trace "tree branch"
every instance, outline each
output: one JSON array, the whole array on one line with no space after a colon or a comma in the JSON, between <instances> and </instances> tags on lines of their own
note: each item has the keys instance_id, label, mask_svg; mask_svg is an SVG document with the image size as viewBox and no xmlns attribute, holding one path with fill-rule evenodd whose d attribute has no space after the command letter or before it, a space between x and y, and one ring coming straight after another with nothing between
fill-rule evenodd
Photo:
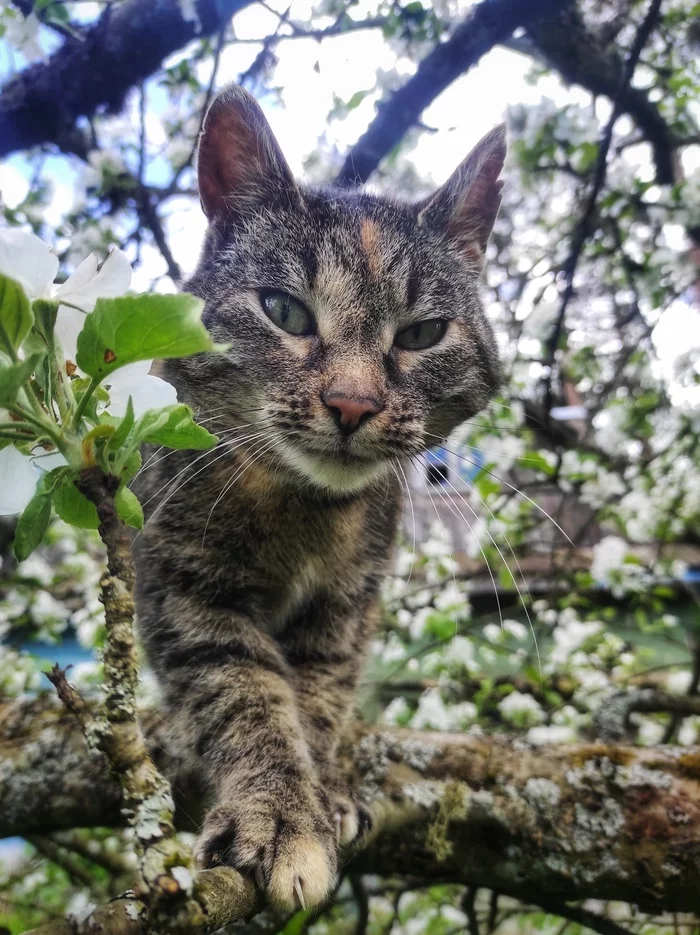
<instances>
[{"instance_id":1,"label":"tree branch","mask_svg":"<svg viewBox=\"0 0 700 935\"><path fill-rule=\"evenodd\" d=\"M367 130L350 151L334 181L338 186L350 186L364 183L380 162L400 141L408 130L415 125L424 109L457 78L468 71L487 52L496 44L508 39L517 28L550 14L569 0L482 0L467 16L446 41L437 45L420 63L415 74L385 102L380 103L375 118Z\"/></svg>"},{"instance_id":2,"label":"tree branch","mask_svg":"<svg viewBox=\"0 0 700 935\"><path fill-rule=\"evenodd\" d=\"M197 0L198 23L183 19L181 4L174 0L128 0L117 6L108 5L99 20L79 38L67 37L59 50L45 63L37 63L24 70L5 86L0 93L0 156L41 144L52 143L62 147L67 139L73 141L66 148L73 149L78 117L93 117L101 108L114 113L121 108L127 93L157 70L165 58L199 36L208 36L221 29L231 16L250 4L251 0Z\"/></svg>"},{"instance_id":3,"label":"tree branch","mask_svg":"<svg viewBox=\"0 0 700 935\"><path fill-rule=\"evenodd\" d=\"M588 31L578 11L572 6L563 11L559 16L544 23L533 21L526 26L529 42L518 50L531 54L535 52L545 65L556 70L566 82L580 85L595 95L603 95L618 103L620 112L630 115L651 145L656 169L656 179L659 184L672 184L678 181L679 164L677 150L679 144L661 114L643 90L627 85L622 92L625 64L614 46L603 47L598 38Z\"/></svg>"},{"instance_id":4,"label":"tree branch","mask_svg":"<svg viewBox=\"0 0 700 935\"><path fill-rule=\"evenodd\" d=\"M593 182L584 210L573 231L569 255L563 267L565 286L555 323L546 345L545 409L547 425L551 427L551 411L554 401L552 388L557 350L564 324L567 307L574 294L574 282L576 270L585 244L592 232L594 213L607 171L607 159L615 125L623 110L623 104L642 51L652 32L660 14L661 0L651 0L648 10L639 28L620 72L619 84L614 97L612 111L605 127L600 141Z\"/></svg>"},{"instance_id":5,"label":"tree branch","mask_svg":"<svg viewBox=\"0 0 700 935\"><path fill-rule=\"evenodd\" d=\"M598 743L534 748L502 739L381 729L357 725L348 741L345 760L349 773L372 804L376 825L360 851L348 855L350 872L410 876L426 884L443 881L485 888L541 905L591 898L629 901L650 910L700 911L700 748L636 748ZM62 828L120 824L119 790L101 760L87 750L73 719L46 699L0 705L0 835L46 834ZM232 870L199 872L196 885L207 913L205 932L258 911L255 887ZM177 765L165 753L162 721L152 712L143 718L153 755L173 781L190 815L200 802L193 779L177 773ZM116 932L140 935L145 931L141 903L122 899L102 909L105 935ZM63 931L55 926L40 931L53 934Z\"/></svg>"}]
</instances>

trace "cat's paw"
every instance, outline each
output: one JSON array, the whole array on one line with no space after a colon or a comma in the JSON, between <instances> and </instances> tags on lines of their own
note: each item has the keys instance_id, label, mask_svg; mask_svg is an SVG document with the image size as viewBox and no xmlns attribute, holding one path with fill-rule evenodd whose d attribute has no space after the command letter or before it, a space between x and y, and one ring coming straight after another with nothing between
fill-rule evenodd
<instances>
[{"instance_id":1,"label":"cat's paw","mask_svg":"<svg viewBox=\"0 0 700 935\"><path fill-rule=\"evenodd\" d=\"M286 912L318 905L325 899L335 882L337 863L333 828L327 820L319 803L319 814L313 814L300 802L298 812L290 811L285 814L271 806L253 811L238 803L238 807L222 804L207 813L198 846L198 858L203 867L222 865L230 866L251 877L265 893L268 901L275 909Z\"/></svg>"}]
</instances>

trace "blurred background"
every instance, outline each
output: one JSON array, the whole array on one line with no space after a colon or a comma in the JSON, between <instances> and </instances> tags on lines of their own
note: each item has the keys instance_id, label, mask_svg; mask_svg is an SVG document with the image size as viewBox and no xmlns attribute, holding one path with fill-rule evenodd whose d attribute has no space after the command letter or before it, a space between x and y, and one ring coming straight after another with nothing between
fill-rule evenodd
<instances>
[{"instance_id":1,"label":"blurred background","mask_svg":"<svg viewBox=\"0 0 700 935\"><path fill-rule=\"evenodd\" d=\"M440 0L247 2L243 0L0 0L0 225L22 225L54 246L66 277L88 253L119 245L134 263L133 289L174 292L194 268L205 226L193 168L197 138L211 94L228 81L239 81L258 98L294 172L312 182L357 185L418 199L443 182L483 134L505 118L511 134L503 206L489 249L483 290L505 364L506 378L499 398L440 447L405 467L406 504L395 574L386 586L385 613L360 699L363 718L419 728L501 732L535 743L568 743L597 736L599 713L622 693L656 692L656 710L630 711L621 738L636 744L700 742L700 4L687 0ZM41 670L56 661L73 664L72 676L86 694L97 690L102 632L97 590L102 558L96 535L54 524L47 546L17 567L11 556L13 521L0 517L0 695L10 697L49 689ZM449 886L419 887L371 878L347 883L310 931L432 935L586 931L584 923L484 891L469 895ZM0 929L19 933L68 911L79 920L90 905L121 889L133 862L127 833L91 831L0 844ZM698 932L691 916L646 914L627 904L593 905L614 932ZM155 690L146 672L144 700Z\"/></svg>"}]
</instances>

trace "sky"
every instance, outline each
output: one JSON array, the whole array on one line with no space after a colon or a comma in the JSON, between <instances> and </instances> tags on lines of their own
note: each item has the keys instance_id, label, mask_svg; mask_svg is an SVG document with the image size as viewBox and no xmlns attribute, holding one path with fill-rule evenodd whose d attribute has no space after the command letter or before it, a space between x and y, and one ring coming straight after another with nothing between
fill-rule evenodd
<instances>
[{"instance_id":1,"label":"sky","mask_svg":"<svg viewBox=\"0 0 700 935\"><path fill-rule=\"evenodd\" d=\"M344 118L328 124L327 117L336 97L347 102L357 90L375 90L378 68L381 81L405 81L415 65L400 60L397 75L397 57L378 30L354 32L320 42L306 38L280 42L275 51L278 62L273 79L281 94L261 95L260 102L293 172L301 177L307 157L320 149L322 162L330 145L343 155L362 133L374 116L376 95L372 93ZM487 131L504 119L508 107L520 103L536 104L544 95L559 103L587 98L575 88L564 88L554 77L539 81L536 86L525 81L531 60L504 48L494 48L470 72L453 83L423 114L422 122L436 131L421 133L409 157L427 183L441 184ZM276 28L279 19L269 10L255 3L234 17L234 29L241 43L229 46L222 53L217 82L219 87L240 77L261 49L249 40L266 36ZM174 257L186 274L194 270L205 227L204 217L195 199L178 199L166 208L165 226ZM690 345L700 345L700 313L679 302L665 314L654 336L662 358L670 360ZM59 156L47 160L53 183L53 196L47 212L48 220L59 219L71 205L79 170ZM21 153L0 164L0 191L8 204L20 201L27 189L30 168ZM163 260L153 247L142 251L142 266L134 273L133 288L146 290L163 268ZM309 21L312 0L295 0L290 13L293 20L303 25ZM15 67L21 67L21 57L13 56L0 52L0 82ZM148 129L153 152L167 143L158 119ZM165 96L152 82L150 103L156 114L165 104ZM98 5L87 3L78 7L87 21L95 16ZM352 9L358 20L373 11L363 0ZM159 181L165 163L153 160L151 181ZM287 0L272 0L269 6L281 12L288 8ZM201 65L200 79L208 83L210 64ZM127 105L134 112L138 102L133 94ZM168 279L158 288L174 289ZM461 11L471 4L459 3Z\"/></svg>"}]
</instances>

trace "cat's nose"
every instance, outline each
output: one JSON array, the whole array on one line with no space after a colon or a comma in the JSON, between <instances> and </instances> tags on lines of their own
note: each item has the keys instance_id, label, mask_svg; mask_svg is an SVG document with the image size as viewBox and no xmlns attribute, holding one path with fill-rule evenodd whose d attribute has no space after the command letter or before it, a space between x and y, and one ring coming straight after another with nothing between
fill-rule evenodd
<instances>
[{"instance_id":1,"label":"cat's nose","mask_svg":"<svg viewBox=\"0 0 700 935\"><path fill-rule=\"evenodd\" d=\"M331 392L322 394L323 403L330 409L338 427L342 433L348 435L355 431L362 424L381 411L383 407L378 400L372 397L357 397L344 394Z\"/></svg>"}]
</instances>

